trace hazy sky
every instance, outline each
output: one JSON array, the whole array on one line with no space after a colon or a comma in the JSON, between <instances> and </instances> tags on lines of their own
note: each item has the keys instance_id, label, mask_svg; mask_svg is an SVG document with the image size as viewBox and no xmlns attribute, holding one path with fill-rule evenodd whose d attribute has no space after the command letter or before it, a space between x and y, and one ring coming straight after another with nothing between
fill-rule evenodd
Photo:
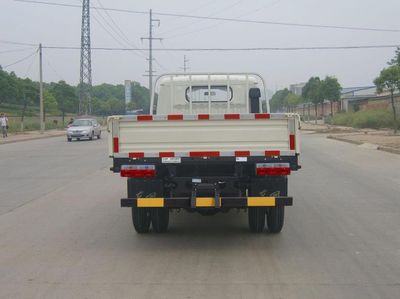
<instances>
[{"instance_id":1,"label":"hazy sky","mask_svg":"<svg viewBox=\"0 0 400 299\"><path fill-rule=\"evenodd\" d=\"M187 56L192 71L249 71L262 73L269 89L281 88L293 83L306 81L311 76L335 75L344 87L369 85L394 54L394 49L359 49L346 50L236 52L232 53L214 52L166 53L158 52L154 54L159 64L155 63L157 73L180 71L183 64L183 54ZM134 10L149 10L199 15L298 23L400 29L400 0L337 0L333 1L313 0L204 0L200 1L162 0L143 1L123 0L91 0L91 5ZM154 48L205 47L277 47L400 44L400 33L289 27L273 25L249 24L159 16L154 16L161 19L160 27L156 28L154 35L163 38L163 42L154 41ZM0 0L0 40L34 43L41 42L45 45L80 46L81 9L61 7L22 3L11 0ZM92 47L130 47L134 45L147 48L147 42L141 42L140 37L148 35L148 15L108 12L112 19L103 11L91 10ZM138 81L147 86L147 78L143 76L147 68L146 53L92 51L93 83L122 83L126 78ZM76 50L56 50L44 49L44 81L64 80L75 85L79 80L79 65L80 53ZM27 47L0 43L0 64L4 66L29 55L35 49ZM38 80L38 56L34 56L5 70L15 72L20 76ZM127 42L108 27L113 26L116 32L115 23L129 39ZM80 4L82 0L45 0L62 3ZM113 33L114 39L104 28ZM17 52L7 52L10 50L22 50Z\"/></svg>"}]
</instances>

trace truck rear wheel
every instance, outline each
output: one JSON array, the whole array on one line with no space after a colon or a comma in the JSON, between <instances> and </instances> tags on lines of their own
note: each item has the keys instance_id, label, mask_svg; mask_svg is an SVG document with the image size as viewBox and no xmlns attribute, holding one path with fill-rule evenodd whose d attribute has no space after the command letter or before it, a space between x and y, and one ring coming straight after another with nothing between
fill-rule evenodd
<instances>
[{"instance_id":1,"label":"truck rear wheel","mask_svg":"<svg viewBox=\"0 0 400 299\"><path fill-rule=\"evenodd\" d=\"M141 208L133 207L132 210L132 215L133 225L135 229L136 232L140 234L145 233L149 231L151 221L149 209L145 208Z\"/></svg>"},{"instance_id":2,"label":"truck rear wheel","mask_svg":"<svg viewBox=\"0 0 400 299\"><path fill-rule=\"evenodd\" d=\"M265 217L266 213L265 208L259 207L249 207L248 210L248 215L249 227L252 232L258 233L263 231L265 226Z\"/></svg>"},{"instance_id":3,"label":"truck rear wheel","mask_svg":"<svg viewBox=\"0 0 400 299\"><path fill-rule=\"evenodd\" d=\"M169 220L169 209L165 208L152 208L150 213L151 217L152 226L155 232L160 233L166 232L168 230Z\"/></svg>"},{"instance_id":4,"label":"truck rear wheel","mask_svg":"<svg viewBox=\"0 0 400 299\"><path fill-rule=\"evenodd\" d=\"M270 233L280 233L283 227L284 221L284 206L275 206L277 207L272 207L267 210L267 226Z\"/></svg>"}]
</instances>

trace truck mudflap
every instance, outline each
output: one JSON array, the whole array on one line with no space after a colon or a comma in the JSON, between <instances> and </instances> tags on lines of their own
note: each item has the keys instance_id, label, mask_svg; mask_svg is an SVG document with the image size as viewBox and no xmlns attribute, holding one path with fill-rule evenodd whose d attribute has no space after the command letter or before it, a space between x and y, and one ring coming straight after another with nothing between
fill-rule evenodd
<instances>
[{"instance_id":1,"label":"truck mudflap","mask_svg":"<svg viewBox=\"0 0 400 299\"><path fill-rule=\"evenodd\" d=\"M155 208L165 208L176 209L183 208L187 209L208 208L236 208L259 207L289 206L293 205L293 197L220 197L218 202L216 202L214 197L198 197L194 198L188 197L178 197L170 198L158 197L156 198L125 198L121 199L121 207Z\"/></svg>"}]
</instances>

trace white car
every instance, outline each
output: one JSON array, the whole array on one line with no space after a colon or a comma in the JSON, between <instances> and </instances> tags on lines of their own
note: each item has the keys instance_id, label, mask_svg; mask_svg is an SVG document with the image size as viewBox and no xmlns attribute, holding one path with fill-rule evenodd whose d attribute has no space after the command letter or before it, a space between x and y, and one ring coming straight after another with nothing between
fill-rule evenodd
<instances>
[{"instance_id":1,"label":"white car","mask_svg":"<svg viewBox=\"0 0 400 299\"><path fill-rule=\"evenodd\" d=\"M67 132L67 140L68 142L72 141L72 138L76 138L78 140L85 138L90 139L88 140L93 140L95 136L99 139L101 138L101 127L95 119L77 119L73 121L73 123L68 127Z\"/></svg>"}]
</instances>

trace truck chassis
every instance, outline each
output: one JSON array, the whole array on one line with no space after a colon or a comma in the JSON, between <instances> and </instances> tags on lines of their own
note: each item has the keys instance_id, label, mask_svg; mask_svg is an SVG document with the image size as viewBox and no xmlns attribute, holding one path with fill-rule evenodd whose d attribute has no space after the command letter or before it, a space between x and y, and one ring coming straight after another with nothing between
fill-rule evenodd
<instances>
[{"instance_id":1,"label":"truck chassis","mask_svg":"<svg viewBox=\"0 0 400 299\"><path fill-rule=\"evenodd\" d=\"M213 215L219 212L225 213L232 209L240 209L247 210L248 214L249 227L252 232L263 232L266 223L270 233L277 233L281 231L284 221L284 207L293 205L293 198L287 196L287 175L257 176L255 170L257 163L286 163L290 166L290 170L298 170L297 155L284 157L231 157L204 157L200 158L182 157L179 163L163 163L161 158L114 158L114 164L111 170L118 173L125 165L155 165L156 177L138 178L129 177L127 181L128 197L121 199L121 207L132 207L132 217L135 230L139 233L149 233L151 225L155 232L166 232L169 224L169 212L174 209L183 209L189 212L197 212L203 215Z\"/></svg>"}]
</instances>

